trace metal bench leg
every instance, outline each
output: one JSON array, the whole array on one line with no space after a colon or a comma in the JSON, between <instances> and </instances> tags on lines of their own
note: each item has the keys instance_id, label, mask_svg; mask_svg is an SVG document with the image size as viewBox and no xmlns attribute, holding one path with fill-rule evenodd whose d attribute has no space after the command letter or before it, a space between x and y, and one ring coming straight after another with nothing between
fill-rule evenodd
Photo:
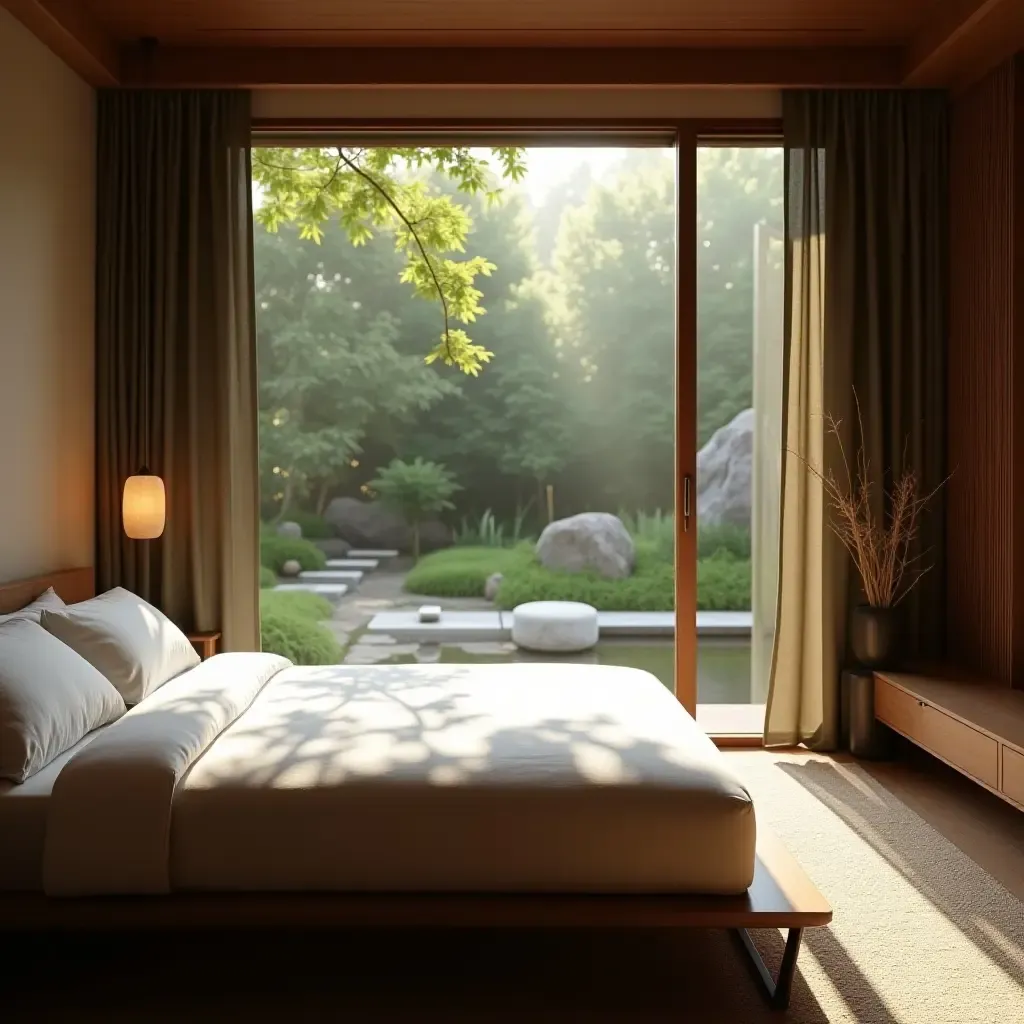
<instances>
[{"instance_id":1,"label":"metal bench leg","mask_svg":"<svg viewBox=\"0 0 1024 1024\"><path fill-rule=\"evenodd\" d=\"M747 929L736 929L736 933L747 954L761 982L767 999L772 1008L778 1010L786 1010L790 1003L792 984L802 937L802 928L789 929L786 943L777 979L773 977L751 939Z\"/></svg>"}]
</instances>

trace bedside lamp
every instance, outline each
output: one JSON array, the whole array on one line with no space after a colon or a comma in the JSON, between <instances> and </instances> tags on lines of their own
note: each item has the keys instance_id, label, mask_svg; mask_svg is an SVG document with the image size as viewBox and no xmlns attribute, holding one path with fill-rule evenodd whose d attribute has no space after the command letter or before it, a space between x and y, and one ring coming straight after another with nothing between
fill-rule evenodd
<instances>
[{"instance_id":1,"label":"bedside lamp","mask_svg":"<svg viewBox=\"0 0 1024 1024\"><path fill-rule=\"evenodd\" d=\"M162 478L152 474L144 467L138 474L128 477L124 486L122 508L123 528L129 538L137 540L148 540L160 537L164 529L165 521L165 490Z\"/></svg>"}]
</instances>

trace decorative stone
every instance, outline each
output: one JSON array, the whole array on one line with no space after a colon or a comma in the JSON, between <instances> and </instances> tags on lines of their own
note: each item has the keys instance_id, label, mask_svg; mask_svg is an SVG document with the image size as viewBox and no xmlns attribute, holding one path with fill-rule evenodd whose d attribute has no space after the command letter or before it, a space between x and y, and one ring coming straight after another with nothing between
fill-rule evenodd
<instances>
[{"instance_id":1,"label":"decorative stone","mask_svg":"<svg viewBox=\"0 0 1024 1024\"><path fill-rule=\"evenodd\" d=\"M441 605L424 605L419 608L418 614L418 618L421 623L435 623L440 621L442 610Z\"/></svg>"},{"instance_id":2,"label":"decorative stone","mask_svg":"<svg viewBox=\"0 0 1024 1024\"><path fill-rule=\"evenodd\" d=\"M278 535L293 539L301 539L303 535L301 527L298 523L288 521L277 523L276 531Z\"/></svg>"},{"instance_id":3,"label":"decorative stone","mask_svg":"<svg viewBox=\"0 0 1024 1024\"><path fill-rule=\"evenodd\" d=\"M492 602L496 600L499 589L503 579L503 574L499 573L495 573L488 577L485 584L484 593L485 599Z\"/></svg>"},{"instance_id":4,"label":"decorative stone","mask_svg":"<svg viewBox=\"0 0 1024 1024\"><path fill-rule=\"evenodd\" d=\"M740 412L727 424L714 433L697 455L697 507L698 521L703 525L727 524L748 528L751 524L752 494L752 467L755 419L754 410L748 409Z\"/></svg>"},{"instance_id":5,"label":"decorative stone","mask_svg":"<svg viewBox=\"0 0 1024 1024\"><path fill-rule=\"evenodd\" d=\"M401 515L380 502L366 502L350 497L332 499L325 512L325 518L331 525L337 535L357 548L412 551L412 531ZM431 520L420 524L420 545L422 551L430 551L451 545L451 532L442 522Z\"/></svg>"},{"instance_id":6,"label":"decorative stone","mask_svg":"<svg viewBox=\"0 0 1024 1024\"><path fill-rule=\"evenodd\" d=\"M281 568L281 575L284 577L297 577L302 570L300 562L294 559L291 559L284 562Z\"/></svg>"},{"instance_id":7,"label":"decorative stone","mask_svg":"<svg viewBox=\"0 0 1024 1024\"><path fill-rule=\"evenodd\" d=\"M573 572L593 571L606 578L621 579L631 575L635 562L635 552L632 538L620 519L610 513L583 513L550 523L542 533L536 547L536 554L541 564L550 569Z\"/></svg>"},{"instance_id":8,"label":"decorative stone","mask_svg":"<svg viewBox=\"0 0 1024 1024\"><path fill-rule=\"evenodd\" d=\"M531 651L550 653L573 653L590 649L597 643L599 635L598 616L596 609L589 605L577 602L541 601L519 605L513 611L512 639L516 646Z\"/></svg>"},{"instance_id":9,"label":"decorative stone","mask_svg":"<svg viewBox=\"0 0 1024 1024\"><path fill-rule=\"evenodd\" d=\"M349 557L351 546L349 542L339 538L318 538L312 542L330 559Z\"/></svg>"}]
</instances>

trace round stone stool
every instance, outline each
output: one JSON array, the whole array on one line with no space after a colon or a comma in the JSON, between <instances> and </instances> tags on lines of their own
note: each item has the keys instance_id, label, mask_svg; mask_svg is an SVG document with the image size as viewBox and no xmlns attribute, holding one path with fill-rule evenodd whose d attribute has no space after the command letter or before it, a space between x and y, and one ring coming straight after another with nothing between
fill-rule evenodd
<instances>
[{"instance_id":1,"label":"round stone stool","mask_svg":"<svg viewBox=\"0 0 1024 1024\"><path fill-rule=\"evenodd\" d=\"M512 639L516 646L535 652L570 653L589 649L597 643L599 634L597 609L584 603L555 601L540 601L518 605L513 611Z\"/></svg>"}]
</instances>

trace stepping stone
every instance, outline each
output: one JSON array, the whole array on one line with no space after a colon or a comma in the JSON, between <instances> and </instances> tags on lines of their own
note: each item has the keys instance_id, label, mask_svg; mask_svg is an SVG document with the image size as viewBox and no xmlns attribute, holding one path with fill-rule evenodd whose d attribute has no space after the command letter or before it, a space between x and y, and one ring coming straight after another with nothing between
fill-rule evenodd
<instances>
[{"instance_id":1,"label":"stepping stone","mask_svg":"<svg viewBox=\"0 0 1024 1024\"><path fill-rule=\"evenodd\" d=\"M357 584L362 580L364 572L356 570L316 570L299 572L299 582L324 583L334 583Z\"/></svg>"},{"instance_id":2,"label":"stepping stone","mask_svg":"<svg viewBox=\"0 0 1024 1024\"><path fill-rule=\"evenodd\" d=\"M367 626L367 633L387 634L399 642L414 642L438 644L448 642L483 641L500 641L509 639L511 632L510 625L503 624L501 613L496 611L473 612L443 610L440 622L419 622L418 610L397 610L377 613Z\"/></svg>"},{"instance_id":3,"label":"stepping stone","mask_svg":"<svg viewBox=\"0 0 1024 1024\"><path fill-rule=\"evenodd\" d=\"M292 591L313 593L333 601L339 601L348 591L348 586L342 583L300 583L281 583L274 587L274 591Z\"/></svg>"},{"instance_id":4,"label":"stepping stone","mask_svg":"<svg viewBox=\"0 0 1024 1024\"><path fill-rule=\"evenodd\" d=\"M348 552L348 558L353 559L392 559L398 557L399 553L396 549L353 549Z\"/></svg>"},{"instance_id":5,"label":"stepping stone","mask_svg":"<svg viewBox=\"0 0 1024 1024\"><path fill-rule=\"evenodd\" d=\"M378 568L379 564L379 560L375 559L359 559L344 558L340 559L328 559L326 563L326 569L331 570L358 570L369 571Z\"/></svg>"}]
</instances>

